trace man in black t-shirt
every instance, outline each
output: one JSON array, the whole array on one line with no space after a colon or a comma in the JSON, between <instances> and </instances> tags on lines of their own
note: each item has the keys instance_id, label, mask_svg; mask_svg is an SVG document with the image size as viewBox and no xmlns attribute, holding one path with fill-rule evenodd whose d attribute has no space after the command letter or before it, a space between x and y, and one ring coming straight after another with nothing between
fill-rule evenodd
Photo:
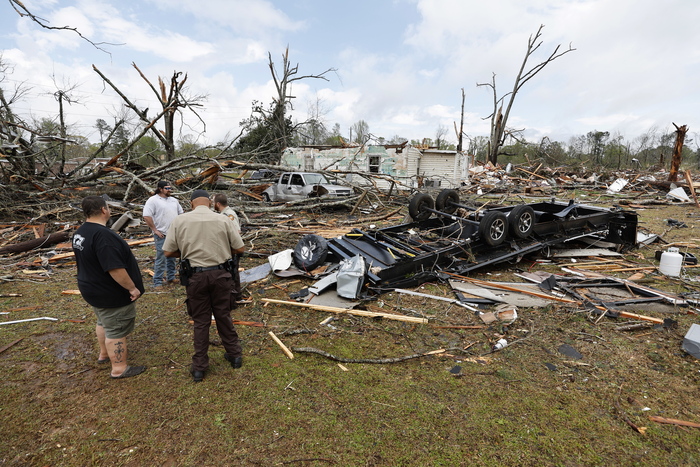
<instances>
[{"instance_id":1,"label":"man in black t-shirt","mask_svg":"<svg viewBox=\"0 0 700 467\"><path fill-rule=\"evenodd\" d=\"M98 363L111 363L112 367L111 378L125 378L137 375L145 371L146 366L128 366L126 337L134 328L136 309L135 302L145 290L138 264L128 245L121 237L105 226L110 217L110 210L105 200L97 196L88 196L82 200L82 208L86 216L86 221L73 236L72 244L76 259L78 272L78 287L83 297L92 307L97 317L96 334L100 349Z\"/></svg>"}]
</instances>

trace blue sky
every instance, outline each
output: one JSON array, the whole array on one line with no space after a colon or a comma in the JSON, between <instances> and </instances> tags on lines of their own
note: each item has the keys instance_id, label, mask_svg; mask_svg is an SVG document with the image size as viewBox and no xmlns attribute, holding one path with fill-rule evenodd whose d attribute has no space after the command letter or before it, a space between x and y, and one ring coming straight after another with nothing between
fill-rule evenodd
<instances>
[{"instance_id":1,"label":"blue sky","mask_svg":"<svg viewBox=\"0 0 700 467\"><path fill-rule=\"evenodd\" d=\"M159 108L154 95L130 64L134 62L154 84L162 76L167 83L175 70L188 74L189 93L209 96L200 113L206 123L206 131L195 117L187 114L181 131L198 137L201 143L212 143L239 134L238 123L249 115L253 99L267 103L275 93L267 63L269 51L278 67L285 49L289 45L291 63L299 65L299 74L312 74L335 68L328 81L308 80L294 84L294 118L305 121L311 104L318 101L328 128L337 123L346 137L352 124L365 119L371 133L388 139L398 135L409 139L434 138L438 126L449 128L448 139L457 142L452 126L459 123L462 87L465 93L465 133L471 137L488 136L492 97L490 90L475 84L489 82L494 72L499 96L511 89L529 38L544 23L541 49L531 60L531 66L541 61L559 45L578 49L554 61L521 90L510 117L509 126L524 129L527 140L538 141L544 136L560 141L595 130L619 134L630 140L650 131L673 132L672 122L689 125L691 138L700 130L700 27L700 2L693 0L492 0L488 2L469 0L199 0L23 0L26 7L55 26L72 26L95 42L118 44L102 46L111 54L101 52L69 31L47 31L15 13L8 2L0 3L0 52L12 71L0 84L6 92L21 81L31 89L14 109L25 117L41 118L56 115L58 105L51 95L59 88L75 87L73 96L78 102L66 108L67 121L81 134L96 142L95 120L102 117L109 123L120 111L121 101L91 68L93 64L141 107Z\"/></svg>"}]
</instances>

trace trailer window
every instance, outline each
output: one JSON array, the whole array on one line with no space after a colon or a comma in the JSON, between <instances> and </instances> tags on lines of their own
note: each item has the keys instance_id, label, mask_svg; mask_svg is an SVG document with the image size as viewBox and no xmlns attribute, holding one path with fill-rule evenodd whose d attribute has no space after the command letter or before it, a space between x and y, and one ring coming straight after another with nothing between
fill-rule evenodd
<instances>
[{"instance_id":1,"label":"trailer window","mask_svg":"<svg viewBox=\"0 0 700 467\"><path fill-rule=\"evenodd\" d=\"M368 169L370 173L380 173L380 160L381 160L380 156L369 156L369 158L368 165L369 165Z\"/></svg>"}]
</instances>

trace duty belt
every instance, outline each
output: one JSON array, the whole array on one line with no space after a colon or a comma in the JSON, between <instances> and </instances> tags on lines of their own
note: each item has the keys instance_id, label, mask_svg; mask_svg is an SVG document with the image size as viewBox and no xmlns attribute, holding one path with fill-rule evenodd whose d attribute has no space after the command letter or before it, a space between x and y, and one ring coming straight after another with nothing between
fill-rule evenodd
<instances>
[{"instance_id":1,"label":"duty belt","mask_svg":"<svg viewBox=\"0 0 700 467\"><path fill-rule=\"evenodd\" d=\"M195 267L193 268L193 272L195 273L213 270L224 269L224 264L219 265L207 267Z\"/></svg>"}]
</instances>

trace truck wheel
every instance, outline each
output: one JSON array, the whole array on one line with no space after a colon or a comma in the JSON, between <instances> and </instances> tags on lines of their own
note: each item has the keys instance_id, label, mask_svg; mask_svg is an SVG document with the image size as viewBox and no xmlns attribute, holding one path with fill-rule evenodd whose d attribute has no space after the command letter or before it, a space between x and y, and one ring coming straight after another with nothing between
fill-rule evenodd
<instances>
[{"instance_id":1,"label":"truck wheel","mask_svg":"<svg viewBox=\"0 0 700 467\"><path fill-rule=\"evenodd\" d=\"M434 209L434 202L431 196L426 193L418 193L410 200L408 208L410 217L415 221L424 221L430 218L432 213L426 209Z\"/></svg>"},{"instance_id":2,"label":"truck wheel","mask_svg":"<svg viewBox=\"0 0 700 467\"><path fill-rule=\"evenodd\" d=\"M511 236L515 238L524 239L530 236L534 228L535 220L535 213L532 207L524 205L520 205L513 208L510 212L508 217Z\"/></svg>"},{"instance_id":3,"label":"truck wheel","mask_svg":"<svg viewBox=\"0 0 700 467\"><path fill-rule=\"evenodd\" d=\"M262 197L264 202L268 203L271 202L270 197L267 193L262 193Z\"/></svg>"},{"instance_id":4,"label":"truck wheel","mask_svg":"<svg viewBox=\"0 0 700 467\"><path fill-rule=\"evenodd\" d=\"M480 238L488 245L494 247L499 245L505 241L508 230L508 219L504 213L497 211L489 211L484 215L479 224L478 231Z\"/></svg>"},{"instance_id":5,"label":"truck wheel","mask_svg":"<svg viewBox=\"0 0 700 467\"><path fill-rule=\"evenodd\" d=\"M458 207L454 204L458 204L460 200L459 194L456 190L448 189L444 189L437 196L435 201L435 205L437 210L448 214L451 214L455 212Z\"/></svg>"},{"instance_id":6,"label":"truck wheel","mask_svg":"<svg viewBox=\"0 0 700 467\"><path fill-rule=\"evenodd\" d=\"M325 262L328 252L328 247L326 239L316 234L308 234L301 238L294 249L292 255L295 265L300 269L304 271L310 271L320 266Z\"/></svg>"}]
</instances>

